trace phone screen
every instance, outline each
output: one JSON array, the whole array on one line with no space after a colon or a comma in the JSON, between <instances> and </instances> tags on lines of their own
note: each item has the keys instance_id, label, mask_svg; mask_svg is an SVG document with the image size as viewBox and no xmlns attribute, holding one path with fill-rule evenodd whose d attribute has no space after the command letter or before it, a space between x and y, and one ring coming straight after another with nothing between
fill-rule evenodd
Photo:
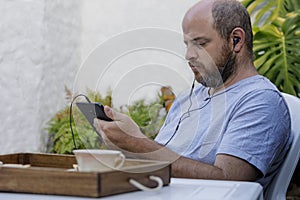
<instances>
[{"instance_id":1,"label":"phone screen","mask_svg":"<svg viewBox=\"0 0 300 200\"><path fill-rule=\"evenodd\" d=\"M112 119L111 119L105 114L103 105L100 105L102 104L96 102L92 103L84 102L77 102L76 104L81 112L83 113L85 117L93 127L93 122L94 118L96 118L107 121L112 121Z\"/></svg>"}]
</instances>

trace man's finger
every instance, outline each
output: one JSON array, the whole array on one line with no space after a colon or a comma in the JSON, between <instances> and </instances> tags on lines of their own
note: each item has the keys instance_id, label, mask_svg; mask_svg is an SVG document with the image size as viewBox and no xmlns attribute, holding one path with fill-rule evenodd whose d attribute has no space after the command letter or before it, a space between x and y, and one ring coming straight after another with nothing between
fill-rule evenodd
<instances>
[{"instance_id":1,"label":"man's finger","mask_svg":"<svg viewBox=\"0 0 300 200\"><path fill-rule=\"evenodd\" d=\"M121 121L123 115L120 113L115 111L111 108L109 106L105 105L104 107L104 111L106 115L114 121Z\"/></svg>"}]
</instances>

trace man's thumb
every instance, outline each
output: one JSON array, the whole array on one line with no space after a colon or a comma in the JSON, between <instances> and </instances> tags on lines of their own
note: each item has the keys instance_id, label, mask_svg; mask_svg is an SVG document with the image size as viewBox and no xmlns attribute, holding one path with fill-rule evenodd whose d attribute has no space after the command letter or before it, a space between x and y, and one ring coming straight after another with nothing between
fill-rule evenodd
<instances>
[{"instance_id":1,"label":"man's thumb","mask_svg":"<svg viewBox=\"0 0 300 200\"><path fill-rule=\"evenodd\" d=\"M110 107L106 105L104 107L104 111L106 115L110 118L115 121L118 120L120 120L121 116L120 115L122 114L115 111Z\"/></svg>"}]
</instances>

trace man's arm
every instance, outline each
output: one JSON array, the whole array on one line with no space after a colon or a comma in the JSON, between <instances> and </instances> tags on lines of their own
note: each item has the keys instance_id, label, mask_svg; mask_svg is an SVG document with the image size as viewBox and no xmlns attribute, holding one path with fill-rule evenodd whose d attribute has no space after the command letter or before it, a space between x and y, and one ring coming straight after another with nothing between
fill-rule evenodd
<instances>
[{"instance_id":1,"label":"man's arm","mask_svg":"<svg viewBox=\"0 0 300 200\"><path fill-rule=\"evenodd\" d=\"M211 165L197 161L189 159L190 158L181 157L172 164L172 176L182 178L195 178L206 179L229 180L251 181L255 181L258 178L259 172L256 168L247 162L239 158L229 155L221 154L217 156L214 165Z\"/></svg>"},{"instance_id":2,"label":"man's arm","mask_svg":"<svg viewBox=\"0 0 300 200\"><path fill-rule=\"evenodd\" d=\"M130 152L137 157L149 159L168 161L172 162L172 176L174 177L210 179L229 180L242 180L253 181L257 179L259 172L256 168L247 162L239 158L224 154L217 155L214 165L211 165L183 157L150 139L141 133L139 128L128 116L114 111L106 106L105 111L108 116L114 120L113 122L108 122L96 119L95 118L94 125L97 130L102 136L106 144L116 147L124 151Z\"/></svg>"}]
</instances>

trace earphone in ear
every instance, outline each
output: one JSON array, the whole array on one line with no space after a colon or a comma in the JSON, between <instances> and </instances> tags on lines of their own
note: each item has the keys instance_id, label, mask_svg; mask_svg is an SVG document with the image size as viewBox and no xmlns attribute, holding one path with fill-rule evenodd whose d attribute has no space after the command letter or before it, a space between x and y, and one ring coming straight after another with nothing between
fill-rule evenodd
<instances>
[{"instance_id":1,"label":"earphone in ear","mask_svg":"<svg viewBox=\"0 0 300 200\"><path fill-rule=\"evenodd\" d=\"M233 40L233 46L235 46L240 40L240 38L236 37L234 37Z\"/></svg>"}]
</instances>

